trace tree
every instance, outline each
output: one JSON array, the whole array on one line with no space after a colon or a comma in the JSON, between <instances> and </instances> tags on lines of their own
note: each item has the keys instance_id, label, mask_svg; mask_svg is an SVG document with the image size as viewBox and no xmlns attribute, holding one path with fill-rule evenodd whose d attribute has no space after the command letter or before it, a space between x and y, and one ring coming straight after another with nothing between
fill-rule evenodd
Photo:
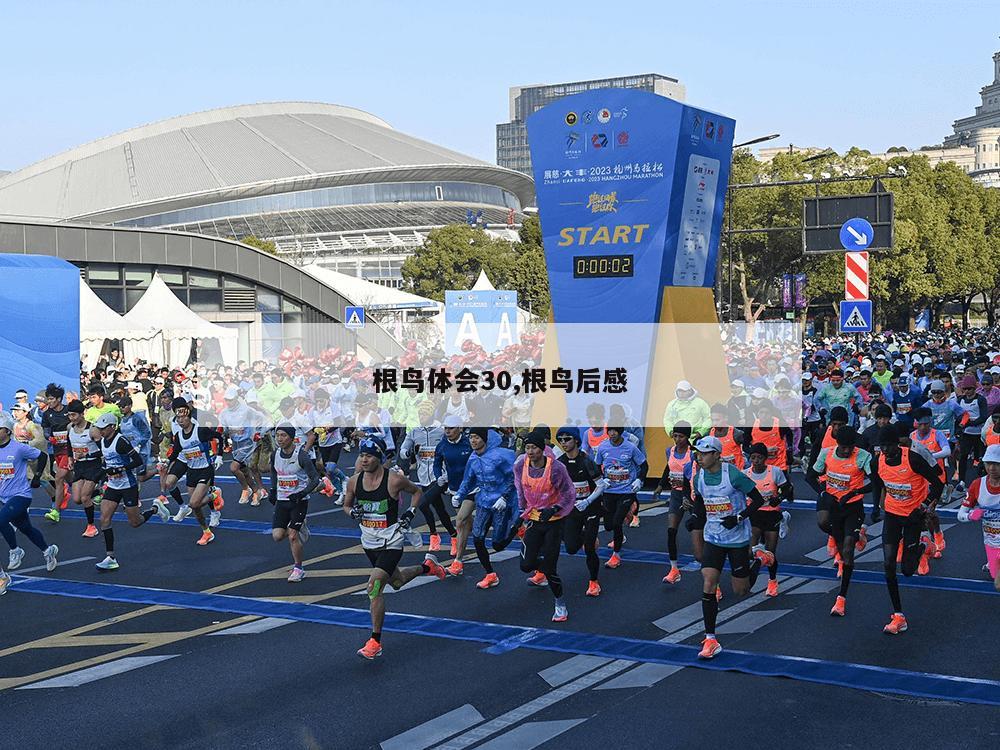
<instances>
[{"instance_id":1,"label":"tree","mask_svg":"<svg viewBox=\"0 0 1000 750\"><path fill-rule=\"evenodd\" d=\"M248 235L240 238L231 238L243 244L248 245L268 254L278 256L277 245L272 241L264 240L252 235Z\"/></svg>"}]
</instances>

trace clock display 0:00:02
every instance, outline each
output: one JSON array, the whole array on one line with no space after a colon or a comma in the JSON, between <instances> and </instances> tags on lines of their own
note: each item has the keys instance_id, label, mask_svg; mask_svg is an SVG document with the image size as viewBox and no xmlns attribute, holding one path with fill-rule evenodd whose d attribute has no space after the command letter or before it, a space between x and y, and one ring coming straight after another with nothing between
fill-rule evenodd
<instances>
[{"instance_id":1,"label":"clock display 0:00:02","mask_svg":"<svg viewBox=\"0 0 1000 750\"><path fill-rule=\"evenodd\" d=\"M634 273L634 255L601 255L597 256L573 256L573 278L599 278L632 277Z\"/></svg>"}]
</instances>

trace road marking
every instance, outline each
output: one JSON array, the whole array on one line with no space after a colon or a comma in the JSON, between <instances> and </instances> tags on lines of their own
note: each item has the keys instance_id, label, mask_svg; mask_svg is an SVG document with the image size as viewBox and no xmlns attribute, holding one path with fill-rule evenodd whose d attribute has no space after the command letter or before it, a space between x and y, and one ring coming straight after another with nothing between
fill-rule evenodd
<instances>
[{"instance_id":1,"label":"road marking","mask_svg":"<svg viewBox=\"0 0 1000 750\"><path fill-rule=\"evenodd\" d=\"M312 518L314 517L338 512L343 513L343 507L335 507L333 508L327 509L310 513L307 514L307 518Z\"/></svg>"},{"instance_id":2,"label":"road marking","mask_svg":"<svg viewBox=\"0 0 1000 750\"><path fill-rule=\"evenodd\" d=\"M65 674L61 676L17 688L23 690L76 687L174 658L180 654L138 657L128 657L107 663Z\"/></svg>"},{"instance_id":3,"label":"road marking","mask_svg":"<svg viewBox=\"0 0 1000 750\"><path fill-rule=\"evenodd\" d=\"M809 581L803 585L787 592L792 595L809 594L824 594L840 587L840 580L832 580L818 579ZM782 594L787 593L782 590Z\"/></svg>"},{"instance_id":4,"label":"road marking","mask_svg":"<svg viewBox=\"0 0 1000 750\"><path fill-rule=\"evenodd\" d=\"M478 750L530 750L552 739L585 721L585 719L574 719L537 722L530 722L517 727L481 745Z\"/></svg>"},{"instance_id":5,"label":"road marking","mask_svg":"<svg viewBox=\"0 0 1000 750\"><path fill-rule=\"evenodd\" d=\"M59 561L57 568L66 566L77 563L97 559L93 556L86 556L63 561ZM17 574L21 575L32 572L46 570L46 565L42 565L16 570Z\"/></svg>"},{"instance_id":6,"label":"road marking","mask_svg":"<svg viewBox=\"0 0 1000 750\"><path fill-rule=\"evenodd\" d=\"M257 634L265 632L293 623L295 621L279 618L267 617L240 625L211 633L212 636L223 636L236 635Z\"/></svg>"},{"instance_id":7,"label":"road marking","mask_svg":"<svg viewBox=\"0 0 1000 750\"><path fill-rule=\"evenodd\" d=\"M539 676L552 687L557 687L612 661L606 658L587 655L578 655L538 672Z\"/></svg>"},{"instance_id":8,"label":"road marking","mask_svg":"<svg viewBox=\"0 0 1000 750\"><path fill-rule=\"evenodd\" d=\"M743 633L752 633L776 620L793 610L761 610L748 612L717 627L717 632L722 634Z\"/></svg>"},{"instance_id":9,"label":"road marking","mask_svg":"<svg viewBox=\"0 0 1000 750\"><path fill-rule=\"evenodd\" d=\"M381 750L425 750L433 745L473 726L485 720L481 713L468 703L458 708L436 717L424 723L380 743Z\"/></svg>"}]
</instances>

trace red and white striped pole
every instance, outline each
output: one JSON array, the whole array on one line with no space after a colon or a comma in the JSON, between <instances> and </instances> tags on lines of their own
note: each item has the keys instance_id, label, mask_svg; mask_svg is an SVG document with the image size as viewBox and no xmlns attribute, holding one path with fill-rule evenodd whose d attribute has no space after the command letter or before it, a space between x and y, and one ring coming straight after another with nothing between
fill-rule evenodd
<instances>
[{"instance_id":1,"label":"red and white striped pole","mask_svg":"<svg viewBox=\"0 0 1000 750\"><path fill-rule=\"evenodd\" d=\"M846 252L845 257L845 300L851 301L856 300L869 300L869 252Z\"/></svg>"}]
</instances>

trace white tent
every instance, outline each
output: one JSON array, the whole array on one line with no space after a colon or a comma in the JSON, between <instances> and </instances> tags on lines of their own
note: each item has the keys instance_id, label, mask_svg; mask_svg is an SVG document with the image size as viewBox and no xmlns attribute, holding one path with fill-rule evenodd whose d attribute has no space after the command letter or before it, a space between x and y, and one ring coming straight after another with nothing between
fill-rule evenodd
<instances>
[{"instance_id":1,"label":"white tent","mask_svg":"<svg viewBox=\"0 0 1000 750\"><path fill-rule=\"evenodd\" d=\"M154 274L150 286L133 308L124 316L125 320L137 327L156 327L161 330L164 344L164 357L159 361L170 367L181 367L187 364L193 339L217 339L224 362L235 364L237 359L238 341L239 334L236 330L217 325L204 319L185 305L177 298L158 274Z\"/></svg>"},{"instance_id":2,"label":"white tent","mask_svg":"<svg viewBox=\"0 0 1000 750\"><path fill-rule=\"evenodd\" d=\"M90 369L94 367L106 341L110 339L121 341L125 360L130 361L137 359L151 361L163 352L162 336L157 328L134 325L112 309L97 296L81 278L80 283L80 347L81 357Z\"/></svg>"}]
</instances>

